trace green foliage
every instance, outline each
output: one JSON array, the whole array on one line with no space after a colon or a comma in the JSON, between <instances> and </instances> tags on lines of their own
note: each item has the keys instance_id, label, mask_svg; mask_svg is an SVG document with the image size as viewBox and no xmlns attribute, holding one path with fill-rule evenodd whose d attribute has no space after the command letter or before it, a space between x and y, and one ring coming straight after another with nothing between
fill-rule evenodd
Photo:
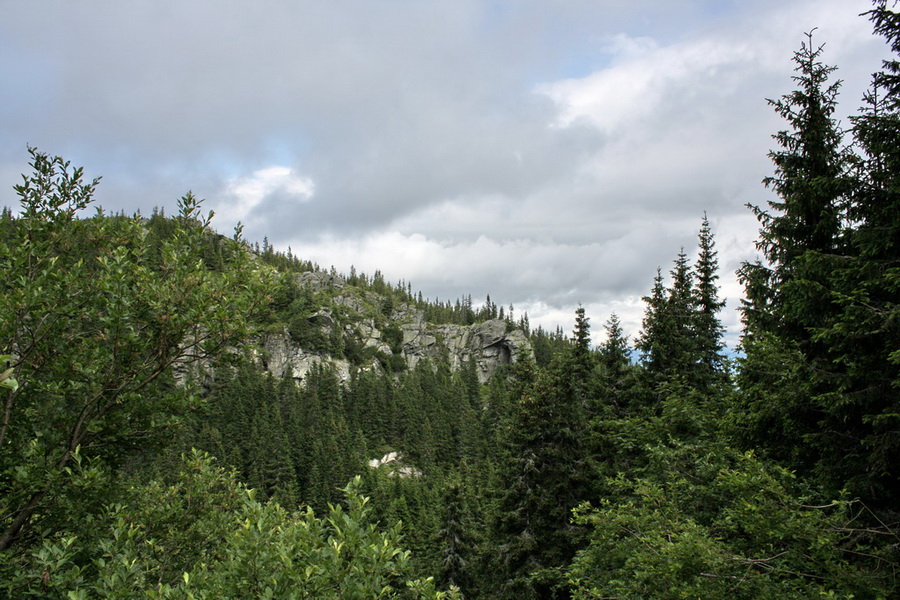
<instances>
[{"instance_id":1,"label":"green foliage","mask_svg":"<svg viewBox=\"0 0 900 600\"><path fill-rule=\"evenodd\" d=\"M193 599L235 598L368 600L374 598L456 598L454 593L436 592L431 580L409 578L409 552L399 548L399 527L380 533L369 520L368 499L359 495L360 480L354 480L343 490L346 506L330 505L326 517L317 517L310 508L292 515L275 503L260 504L252 492L236 482L233 474L216 467L207 455L195 452L185 462L185 470L171 486L154 482L132 490L131 504L110 507L102 522L105 532L91 548L77 552L77 538L69 537L47 541L33 553L31 567L6 585L20 597L47 597L99 599L129 597Z\"/></svg>"},{"instance_id":2,"label":"green foliage","mask_svg":"<svg viewBox=\"0 0 900 600\"><path fill-rule=\"evenodd\" d=\"M862 566L857 558L870 549L857 541L861 531L852 528L859 506L843 501L814 506L796 492L796 483L788 472L762 463L751 454L738 454L721 447L715 454L699 453L692 447L693 460L678 459L677 467L665 466L651 477L632 479L621 476L609 482L614 492L595 508L585 505L577 511L576 522L591 527L590 542L574 559L569 577L577 598L785 598L883 598L891 590L891 581L877 572L877 556ZM661 455L653 461L672 460Z\"/></svg>"},{"instance_id":3,"label":"green foliage","mask_svg":"<svg viewBox=\"0 0 900 600\"><path fill-rule=\"evenodd\" d=\"M365 492L373 498L373 518L385 529L402 526L404 547L411 551L410 563L413 573L420 576L431 575L438 577L442 585L451 585L455 583L440 579L440 544L439 533L442 510L441 499L441 479L437 477L403 476L389 468L383 468L370 472L365 479ZM410 464L404 459L405 464Z\"/></svg>"},{"instance_id":4,"label":"green foliage","mask_svg":"<svg viewBox=\"0 0 900 600\"><path fill-rule=\"evenodd\" d=\"M382 329L382 340L389 345L393 354L398 354L402 348L403 337L402 330L395 324L391 324Z\"/></svg>"},{"instance_id":5,"label":"green foliage","mask_svg":"<svg viewBox=\"0 0 900 600\"><path fill-rule=\"evenodd\" d=\"M315 319L312 315L296 314L290 320L287 325L289 333L293 341L300 347L306 350L314 352L327 352L331 349L328 332L324 331L322 326L317 324Z\"/></svg>"},{"instance_id":6,"label":"green foliage","mask_svg":"<svg viewBox=\"0 0 900 600\"><path fill-rule=\"evenodd\" d=\"M717 314L725 307L725 301L719 299L718 280L718 263L714 237L708 218L704 215L698 237L699 246L698 257L695 265L696 279L695 293L697 310L694 316L694 325L696 333L699 359L697 367L700 372L712 385L725 383L726 370L723 339L724 329Z\"/></svg>"},{"instance_id":7,"label":"green foliage","mask_svg":"<svg viewBox=\"0 0 900 600\"><path fill-rule=\"evenodd\" d=\"M643 298L647 305L641 335L636 346L642 352L647 369L655 384L664 383L674 377L689 378L692 384L698 384L698 366L700 362L699 339L696 329L696 319L699 314L694 288L695 275L683 250L679 254L670 273L672 282L668 289L664 288L662 274L658 270L650 296Z\"/></svg>"},{"instance_id":8,"label":"green foliage","mask_svg":"<svg viewBox=\"0 0 900 600\"><path fill-rule=\"evenodd\" d=\"M822 271L805 269L801 257L808 252L834 253L842 250L841 223L851 188L848 174L849 156L833 114L836 109L840 82L828 82L835 68L821 63L822 47L813 48L811 33L793 58L799 75L793 77L799 88L778 100L770 101L777 113L786 119L791 128L773 135L781 148L770 153L776 173L764 181L779 197L768 202L769 209L751 206L761 225L758 247L769 264L745 263L740 274L747 285L747 298L743 310L750 331L772 330L795 341L808 339L806 329L820 322L830 305L821 301L814 289L821 284Z\"/></svg>"},{"instance_id":9,"label":"green foliage","mask_svg":"<svg viewBox=\"0 0 900 600\"><path fill-rule=\"evenodd\" d=\"M467 598L886 598L896 596L898 479L900 359L898 332L899 61L886 61L853 124L852 153L833 118L838 86L809 39L795 55L798 90L772 103L789 127L776 135L775 174L765 182L778 197L759 209L761 260L743 267L746 330L733 389L723 351L716 250L709 221L704 214L695 261L680 251L667 278L658 270L647 304L636 364L616 314L607 321L605 341L594 351L584 309L577 310L573 336L536 329L487 298L479 309L468 295L453 303L414 296L410 284L352 272L346 280L264 242L253 258L244 244L214 234L192 194L182 198L179 216L80 218L96 188L66 162L32 151L34 173L17 186L23 211L0 213L0 398L0 593L11 598L456 598L434 586L458 586ZM419 309L430 323L470 324L494 318L522 328L532 342L535 360L517 360L482 386L474 360L452 369L448 355L407 370L400 316ZM289 337L305 349L350 361L349 381L320 364L299 382L266 373L267 354L235 352L237 341L256 330ZM897 53L900 19L884 0L876 0L869 16ZM366 460L396 450L409 470L366 467Z\"/></svg>"},{"instance_id":10,"label":"green foliage","mask_svg":"<svg viewBox=\"0 0 900 600\"><path fill-rule=\"evenodd\" d=\"M641 333L635 345L640 352L652 387L663 385L682 378L689 386L700 388L721 388L727 384L722 337L724 331L717 314L725 304L718 299L717 274L718 265L714 248L714 238L705 214L699 234L699 253L696 266L692 267L683 249L678 255L670 272L671 284L669 288L665 288L661 270L658 269L650 295L645 297L646 308Z\"/></svg>"},{"instance_id":11,"label":"green foliage","mask_svg":"<svg viewBox=\"0 0 900 600\"><path fill-rule=\"evenodd\" d=\"M408 367L406 360L401 354L392 354L389 356L377 353L376 354L380 363L387 373L400 373L406 370Z\"/></svg>"},{"instance_id":12,"label":"green foliage","mask_svg":"<svg viewBox=\"0 0 900 600\"><path fill-rule=\"evenodd\" d=\"M899 391L900 379L898 311L898 219L897 150L899 141L897 86L889 85L896 62L887 62L866 98L867 107L853 120L854 154L843 147L843 136L833 119L838 83L827 83L833 69L818 62L822 49L812 49L810 38L796 54L798 90L773 104L792 128L775 136L782 149L772 153L776 174L767 181L778 195L768 210L754 209L762 226L758 246L768 263L745 264L741 272L749 296L744 308L746 361L741 373L741 420L750 426L740 432L749 447L760 446L791 467L816 477L836 493L845 487L872 504L893 512L900 489L900 479L892 463L900 447ZM895 43L898 31L896 14L877 1L871 15L878 31ZM779 352L790 359L779 364L771 361Z\"/></svg>"},{"instance_id":13,"label":"green foliage","mask_svg":"<svg viewBox=\"0 0 900 600\"><path fill-rule=\"evenodd\" d=\"M496 472L498 496L496 511L491 524L491 536L496 548L494 563L494 581L490 582L491 598L567 598L564 569L574 554L578 532L570 521L570 511L588 496L590 473L586 429L586 407L592 384L594 356L588 351L589 325L582 309L576 313L575 340L568 353L557 358L547 370L538 373L533 383L524 388L510 413L503 437L503 459Z\"/></svg>"},{"instance_id":14,"label":"green foliage","mask_svg":"<svg viewBox=\"0 0 900 600\"><path fill-rule=\"evenodd\" d=\"M471 561L474 555L475 545L471 515L460 479L453 478L448 481L444 487L442 526L438 534L441 558L439 580L443 585L458 587L464 594L474 586Z\"/></svg>"},{"instance_id":15,"label":"green foliage","mask_svg":"<svg viewBox=\"0 0 900 600\"><path fill-rule=\"evenodd\" d=\"M807 473L811 471L819 458L818 453L806 442L816 436L821 415L815 403L810 400L807 386L812 374L796 344L786 344L770 334L757 334L742 341L746 355L739 360L735 410L727 417L732 436L742 447L757 448L766 456Z\"/></svg>"},{"instance_id":16,"label":"green foliage","mask_svg":"<svg viewBox=\"0 0 900 600\"><path fill-rule=\"evenodd\" d=\"M621 326L618 316L614 312L604 326L606 333L606 339L597 352L598 365L597 382L598 387L594 404L595 411L602 415L611 411L623 414L636 409L641 402L643 373L639 365L633 364L631 358L631 348Z\"/></svg>"},{"instance_id":17,"label":"green foliage","mask_svg":"<svg viewBox=\"0 0 900 600\"><path fill-rule=\"evenodd\" d=\"M549 332L539 327L530 332L529 339L533 349L536 364L541 367L545 367L549 365L555 357L566 351L570 341L561 328L557 328L554 332Z\"/></svg>"},{"instance_id":18,"label":"green foliage","mask_svg":"<svg viewBox=\"0 0 900 600\"><path fill-rule=\"evenodd\" d=\"M576 522L590 528L588 543L580 548L568 574L575 598L749 598L808 597L883 598L895 583L887 564L896 562L882 541L897 538L884 524L869 529L863 524L869 511L858 501L822 501L823 490L750 452L741 452L730 447L721 431L723 416L729 413L731 401L679 386L669 386L656 410L598 421L594 426L607 460L598 464L598 476L606 475L592 506L584 503L576 513Z\"/></svg>"},{"instance_id":19,"label":"green foliage","mask_svg":"<svg viewBox=\"0 0 900 600\"><path fill-rule=\"evenodd\" d=\"M210 270L203 262L210 218L200 216L200 202L190 194L181 199L175 230L161 245L159 261L151 260L145 242L147 231L139 218L97 216L79 220L78 214L90 206L98 180L84 184L82 170L32 149L32 172L16 189L23 207L0 245L0 345L13 353L12 368L19 386L5 395L0 440L0 551L31 547L38 534L48 536L92 509L106 492L91 479L101 480L140 447L145 448L194 403L186 387L172 386L173 368L186 370L208 362L242 340L251 329L248 319L265 300L266 271L255 265L238 242L229 242L221 271Z\"/></svg>"}]
</instances>

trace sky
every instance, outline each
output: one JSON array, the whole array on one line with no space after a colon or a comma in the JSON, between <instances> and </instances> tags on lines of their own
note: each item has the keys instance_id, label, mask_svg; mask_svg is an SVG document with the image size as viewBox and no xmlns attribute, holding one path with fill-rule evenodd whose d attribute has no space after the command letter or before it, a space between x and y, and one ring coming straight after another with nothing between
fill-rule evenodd
<instances>
[{"instance_id":1,"label":"sky","mask_svg":"<svg viewBox=\"0 0 900 600\"><path fill-rule=\"evenodd\" d=\"M192 190L216 216L212 225L226 235L241 221L246 237L342 272L380 270L390 282L405 280L429 299L453 300L470 294L477 306L486 298L528 316L532 326L571 331L576 307L584 306L600 342L603 322L615 311L629 335L636 336L657 267L667 274L681 249L694 258L701 219L707 214L716 237L728 344L738 342L741 288L733 274L744 260L754 260L758 225L745 204L763 205L773 196L760 182L771 173L772 134L786 126L766 102L792 90L793 56L809 31L842 81L841 122L856 111L871 77L889 51L861 14L872 6L867 0L385 0L135 0L123 3L106 0L0 0L0 204L15 208L18 200L12 188L28 170L29 145L84 167L87 178L102 176L96 199L106 210L150 213L155 206L174 213L177 199Z\"/></svg>"}]
</instances>

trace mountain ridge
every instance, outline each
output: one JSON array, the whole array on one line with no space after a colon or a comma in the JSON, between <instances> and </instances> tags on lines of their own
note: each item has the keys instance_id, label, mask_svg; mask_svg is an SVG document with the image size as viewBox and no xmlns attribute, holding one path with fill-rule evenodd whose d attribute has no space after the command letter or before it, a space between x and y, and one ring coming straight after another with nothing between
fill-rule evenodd
<instances>
[{"instance_id":1,"label":"mountain ridge","mask_svg":"<svg viewBox=\"0 0 900 600\"><path fill-rule=\"evenodd\" d=\"M512 364L524 357L534 359L534 351L524 331L506 319L493 318L470 324L431 323L427 318L426 311L406 302L395 306L391 296L353 285L338 274L321 271L296 274L289 285L295 286L294 294L303 300L292 302L295 313L286 322L270 327L259 339L254 352L264 369L277 377L288 377L301 382L317 364L332 367L341 381L348 381L352 369L398 372L415 368L420 361L446 361L451 370L459 370L466 361L473 361L480 382L485 383L503 366Z\"/></svg>"}]
</instances>

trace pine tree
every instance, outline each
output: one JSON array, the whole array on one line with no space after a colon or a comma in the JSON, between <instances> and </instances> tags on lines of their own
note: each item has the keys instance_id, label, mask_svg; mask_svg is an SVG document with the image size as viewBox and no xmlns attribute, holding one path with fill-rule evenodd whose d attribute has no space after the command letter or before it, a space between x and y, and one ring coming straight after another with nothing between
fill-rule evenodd
<instances>
[{"instance_id":1,"label":"pine tree","mask_svg":"<svg viewBox=\"0 0 900 600\"><path fill-rule=\"evenodd\" d=\"M646 305L641 332L637 340L636 347L641 352L644 365L650 373L659 374L665 372L667 365L665 339L670 337L673 327L667 311L667 296L661 269L658 267L650 295L642 298Z\"/></svg>"},{"instance_id":2,"label":"pine tree","mask_svg":"<svg viewBox=\"0 0 900 600\"><path fill-rule=\"evenodd\" d=\"M499 470L499 479L496 483L499 499L492 531L495 540L498 579L490 597L525 599L569 598L563 570L574 555L576 530L570 521L572 508L588 499L589 471L585 402L582 395L590 386L589 322L580 308L576 317L575 342L568 353L557 358L546 371L539 373L533 385L522 391L505 431L504 446L504 463ZM588 379L580 380L574 375L584 371Z\"/></svg>"},{"instance_id":3,"label":"pine tree","mask_svg":"<svg viewBox=\"0 0 900 600\"><path fill-rule=\"evenodd\" d=\"M724 381L725 367L725 359L722 352L724 348L723 338L724 330L718 315L726 303L718 298L718 262L714 239L707 216L704 214L699 235L699 253L695 268L696 274L696 303L697 309L694 321L694 332L699 361L700 377L708 379L711 384Z\"/></svg>"},{"instance_id":4,"label":"pine tree","mask_svg":"<svg viewBox=\"0 0 900 600\"><path fill-rule=\"evenodd\" d=\"M854 122L854 134L862 153L851 162L833 117L838 84L826 84L833 69L818 62L822 47L813 51L810 39L795 56L800 89L774 105L794 129L776 136L783 150L772 153L777 175L767 181L780 196L769 204L776 214L756 209L762 227L759 247L769 264L744 265L742 272L749 298L744 307L746 333L740 383L743 419L738 426L749 445L760 446L801 473L813 473L834 492L847 488L871 502L888 506L900 493L900 478L893 464L900 449L897 390L900 337L897 324L898 270L898 148L900 140L896 110L878 85L868 96L868 107ZM877 27L891 25L881 1L872 15ZM849 163L855 163L855 177L847 175ZM893 12L894 34L897 40L897 15Z\"/></svg>"},{"instance_id":5,"label":"pine tree","mask_svg":"<svg viewBox=\"0 0 900 600\"><path fill-rule=\"evenodd\" d=\"M765 185L774 191L778 198L769 201L769 210L750 205L761 225L757 246L769 264L746 263L742 266L741 275L746 284L747 300L742 308L750 335L759 329L777 332L799 342L809 341L806 330L822 312L824 307L815 293L820 273L800 257L810 251L828 254L840 251L842 226L850 182L847 174L849 155L843 144L843 136L833 116L841 81L828 82L835 68L819 61L824 47L813 48L811 32L794 56L799 74L793 77L799 89L770 103L792 128L773 135L781 149L770 152L776 173L764 180Z\"/></svg>"}]
</instances>

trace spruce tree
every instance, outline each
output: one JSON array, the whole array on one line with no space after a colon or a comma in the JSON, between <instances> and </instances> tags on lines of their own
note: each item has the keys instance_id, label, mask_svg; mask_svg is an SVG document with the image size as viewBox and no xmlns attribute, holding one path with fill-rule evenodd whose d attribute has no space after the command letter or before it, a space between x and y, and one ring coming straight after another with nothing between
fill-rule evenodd
<instances>
[{"instance_id":1,"label":"spruce tree","mask_svg":"<svg viewBox=\"0 0 900 600\"><path fill-rule=\"evenodd\" d=\"M723 336L724 329L717 314L725 307L725 301L718 298L718 263L713 234L707 216L704 214L699 235L699 252L695 267L696 277L696 311L694 319L694 335L698 353L700 376L710 383L720 383L724 380L725 364Z\"/></svg>"},{"instance_id":2,"label":"spruce tree","mask_svg":"<svg viewBox=\"0 0 900 600\"><path fill-rule=\"evenodd\" d=\"M679 253L670 272L672 282L670 288L665 289L660 269L658 270L650 296L643 297L647 305L641 334L636 346L642 353L644 363L654 386L679 379L688 385L697 386L698 343L695 334L696 299L694 288L694 274L683 248Z\"/></svg>"},{"instance_id":3,"label":"spruce tree","mask_svg":"<svg viewBox=\"0 0 900 600\"><path fill-rule=\"evenodd\" d=\"M472 567L470 563L474 548L471 523L469 517L469 508L466 503L462 482L458 477L452 477L445 485L443 491L443 511L442 526L438 533L440 548L440 568L438 583L445 588L456 586L467 596L472 596L468 592L474 583L471 576Z\"/></svg>"},{"instance_id":4,"label":"spruce tree","mask_svg":"<svg viewBox=\"0 0 900 600\"><path fill-rule=\"evenodd\" d=\"M769 209L750 205L761 226L757 246L768 263L744 263L740 273L746 284L747 299L742 312L751 335L758 330L772 331L801 343L808 342L807 327L816 322L824 307L814 292L822 276L815 267L801 257L810 251L832 255L840 249L842 224L849 188L848 168L849 154L844 145L842 132L833 116L841 81L828 82L835 68L819 61L824 47L813 47L811 32L794 56L797 74L793 77L798 89L770 103L791 127L773 135L780 148L769 154L775 166L775 174L764 179L764 184L775 192L776 198L768 201Z\"/></svg>"},{"instance_id":5,"label":"spruce tree","mask_svg":"<svg viewBox=\"0 0 900 600\"><path fill-rule=\"evenodd\" d=\"M492 532L494 536L497 580L489 598L537 599L569 598L569 594L563 571L574 554L577 529L571 524L571 510L589 497L588 488L590 478L584 393L590 386L589 322L580 308L576 317L575 343L545 371L539 373L533 385L522 391L504 434L504 463L500 467L496 487L499 497ZM578 379L574 373L586 373L585 379Z\"/></svg>"},{"instance_id":6,"label":"spruce tree","mask_svg":"<svg viewBox=\"0 0 900 600\"><path fill-rule=\"evenodd\" d=\"M616 313L612 313L604 326L606 333L606 339L600 348L599 355L599 360L605 376L611 381L621 381L630 365L630 351L627 338L624 334L619 317Z\"/></svg>"},{"instance_id":7,"label":"spruce tree","mask_svg":"<svg viewBox=\"0 0 900 600\"><path fill-rule=\"evenodd\" d=\"M597 400L597 414L606 414L609 407L614 408L619 415L632 409L639 396L640 387L639 368L631 363L631 348L622 328L618 315L613 313L604 326L606 333L606 339L599 349L598 355L599 369L599 388Z\"/></svg>"},{"instance_id":8,"label":"spruce tree","mask_svg":"<svg viewBox=\"0 0 900 600\"><path fill-rule=\"evenodd\" d=\"M637 340L636 347L641 353L644 366L651 374L661 374L667 369L666 347L664 341L669 336L673 328L667 309L667 296L661 269L657 267L657 271L650 295L642 298L646 305L641 332Z\"/></svg>"},{"instance_id":9,"label":"spruce tree","mask_svg":"<svg viewBox=\"0 0 900 600\"><path fill-rule=\"evenodd\" d=\"M800 89L774 105L794 129L776 136L783 149L772 154L777 174L767 181L780 196L769 204L774 212L754 209L762 225L759 247L768 263L744 264L741 273L747 288L743 363L740 378L743 417L738 427L749 445L760 446L801 473L814 474L834 492L845 488L873 503L888 506L898 495L900 480L894 462L900 447L897 386L900 338L897 325L898 265L898 130L896 92L877 84L890 81L890 69L885 77L875 76L876 86L867 97L868 107L854 121L854 135L861 153L851 161L843 146L840 130L833 119L838 83L827 84L833 68L820 64L821 47L814 50L809 39L795 56ZM878 1L871 16L893 44L897 39L897 16ZM852 178L847 170L852 161L855 167Z\"/></svg>"},{"instance_id":10,"label":"spruce tree","mask_svg":"<svg viewBox=\"0 0 900 600\"><path fill-rule=\"evenodd\" d=\"M873 0L874 8L867 13L874 26L875 33L885 38L896 58L883 61L883 70L876 74L876 81L878 85L886 90L888 95L891 99L888 103L888 108L893 111L900 109L900 59L900 13L892 8L888 8L889 0ZM896 0L890 3L893 8L897 6Z\"/></svg>"},{"instance_id":11,"label":"spruce tree","mask_svg":"<svg viewBox=\"0 0 900 600\"><path fill-rule=\"evenodd\" d=\"M746 354L741 371L742 396L750 403L747 409L748 422L742 427L752 444L763 443L781 458L791 457L794 467L808 466L815 458L808 449L798 453L797 440L814 432L822 413L813 404L800 398L776 400L787 391L780 381L793 368L796 379L807 380L812 365L800 359L791 365L769 365L774 354L800 357L812 344L809 327L821 324L830 308L823 300L822 285L826 277L813 257L838 252L842 209L846 200L846 173L847 159L838 125L833 118L840 82L828 83L834 68L821 63L822 47L812 47L812 37L810 33L793 58L799 75L793 77L799 89L770 103L791 127L774 135L781 149L770 152L776 174L763 180L778 196L769 203L769 209L751 206L761 225L757 246L766 262L744 263L739 273L748 296L741 307L745 326L743 348ZM761 407L771 402L781 405L782 425L773 424L774 413Z\"/></svg>"},{"instance_id":12,"label":"spruce tree","mask_svg":"<svg viewBox=\"0 0 900 600\"><path fill-rule=\"evenodd\" d=\"M585 309L580 306L576 309L575 325L573 332L571 348L565 361L573 388L573 393L576 401L581 403L583 407L587 407L587 403L595 394L595 377L596 355L591 348L590 325L590 320L585 314Z\"/></svg>"},{"instance_id":13,"label":"spruce tree","mask_svg":"<svg viewBox=\"0 0 900 600\"><path fill-rule=\"evenodd\" d=\"M666 341L666 354L668 362L667 375L684 377L691 383L696 383L697 339L695 332L696 299L694 292L694 274L683 247L677 256L671 271L672 282L668 297L666 309L673 323L672 337Z\"/></svg>"},{"instance_id":14,"label":"spruce tree","mask_svg":"<svg viewBox=\"0 0 900 600\"><path fill-rule=\"evenodd\" d=\"M854 137L860 155L848 217L853 227L845 236L846 246L839 255L818 257L818 264L829 270L822 299L827 299L832 309L821 322L809 328L814 341L805 355L817 366L811 378L822 413L820 420L821 433L815 439L821 454L819 470L832 487L847 487L874 505L892 508L900 496L900 473L896 467L896 458L900 452L900 351L900 215L900 72L900 15L881 0L869 14L877 32L886 38L896 58L884 61L883 70L875 74L861 113L852 119Z\"/></svg>"}]
</instances>

